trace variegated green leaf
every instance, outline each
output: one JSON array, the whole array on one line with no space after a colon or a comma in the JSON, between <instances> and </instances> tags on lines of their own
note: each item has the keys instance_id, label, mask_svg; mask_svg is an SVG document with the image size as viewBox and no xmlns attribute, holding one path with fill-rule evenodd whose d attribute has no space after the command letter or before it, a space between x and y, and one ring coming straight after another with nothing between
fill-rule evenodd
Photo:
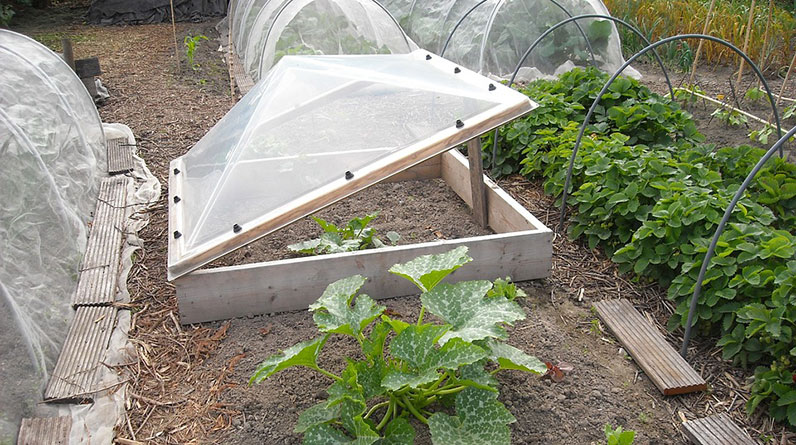
<instances>
[{"instance_id":1,"label":"variegated green leaf","mask_svg":"<svg viewBox=\"0 0 796 445\"><path fill-rule=\"evenodd\" d=\"M393 319L385 315L382 315L382 320L386 323L390 325L392 329L397 333L395 334L399 334L405 329L412 324L405 322L401 320Z\"/></svg>"},{"instance_id":2,"label":"variegated green leaf","mask_svg":"<svg viewBox=\"0 0 796 445\"><path fill-rule=\"evenodd\" d=\"M307 445L371 445L381 438L360 416L351 420L355 430L350 433L356 437L352 438L328 424L317 425L308 429L305 433L302 444Z\"/></svg>"},{"instance_id":3,"label":"variegated green leaf","mask_svg":"<svg viewBox=\"0 0 796 445\"><path fill-rule=\"evenodd\" d=\"M338 405L346 400L350 400L365 404L364 388L359 384L357 364L349 359L347 367L343 371L341 375L341 379L334 382L327 390L328 394L327 406L331 406Z\"/></svg>"},{"instance_id":4,"label":"variegated green leaf","mask_svg":"<svg viewBox=\"0 0 796 445\"><path fill-rule=\"evenodd\" d=\"M317 238L293 244L288 245L287 248L292 251L297 252L308 254L314 254L321 242L321 238Z\"/></svg>"},{"instance_id":5,"label":"variegated green leaf","mask_svg":"<svg viewBox=\"0 0 796 445\"><path fill-rule=\"evenodd\" d=\"M352 440L342 432L327 424L319 424L308 429L304 434L302 444L305 445L339 445L352 443Z\"/></svg>"},{"instance_id":6,"label":"variegated green leaf","mask_svg":"<svg viewBox=\"0 0 796 445\"><path fill-rule=\"evenodd\" d=\"M497 380L488 372L484 368L486 360L480 360L480 361L460 367L460 375L461 379L468 380L493 389L497 391L498 384Z\"/></svg>"},{"instance_id":7,"label":"variegated green leaf","mask_svg":"<svg viewBox=\"0 0 796 445\"><path fill-rule=\"evenodd\" d=\"M467 246L461 246L448 252L442 254L428 255L421 256L406 263L393 265L390 269L390 272L403 277L411 281L423 292L431 290L443 279L448 275L466 263L472 261L472 258L467 255Z\"/></svg>"},{"instance_id":8,"label":"variegated green leaf","mask_svg":"<svg viewBox=\"0 0 796 445\"><path fill-rule=\"evenodd\" d=\"M281 353L269 357L260 364L254 375L250 378L250 383L259 383L277 372L292 366L304 366L312 368L318 368L317 359L320 352L329 335L299 343L285 350Z\"/></svg>"},{"instance_id":9,"label":"variegated green leaf","mask_svg":"<svg viewBox=\"0 0 796 445\"><path fill-rule=\"evenodd\" d=\"M378 359L371 363L364 361L355 363L357 374L357 383L362 387L363 395L366 400L370 399L384 393L381 383L387 372L386 366L384 360Z\"/></svg>"},{"instance_id":10,"label":"variegated green leaf","mask_svg":"<svg viewBox=\"0 0 796 445\"><path fill-rule=\"evenodd\" d=\"M325 423L339 416L339 407L328 407L326 402L322 402L307 409L300 414L297 423L293 432L302 433L314 426Z\"/></svg>"},{"instance_id":11,"label":"variegated green leaf","mask_svg":"<svg viewBox=\"0 0 796 445\"><path fill-rule=\"evenodd\" d=\"M364 355L368 358L374 361L381 361L383 358L386 338L391 329L389 324L382 321L374 325L371 331L370 336L363 341L362 348Z\"/></svg>"},{"instance_id":12,"label":"variegated green leaf","mask_svg":"<svg viewBox=\"0 0 796 445\"><path fill-rule=\"evenodd\" d=\"M358 336L365 327L382 313L385 308L377 304L369 297L363 294L355 297L355 295L367 279L359 275L349 277L339 280L329 285L319 299L308 308L314 312L313 319L321 332L337 333L354 336ZM352 307L352 300L356 300Z\"/></svg>"},{"instance_id":13,"label":"variegated green leaf","mask_svg":"<svg viewBox=\"0 0 796 445\"><path fill-rule=\"evenodd\" d=\"M392 420L386 427L384 431L384 437L376 444L381 445L414 445L415 430L407 420L401 416Z\"/></svg>"},{"instance_id":14,"label":"variegated green leaf","mask_svg":"<svg viewBox=\"0 0 796 445\"><path fill-rule=\"evenodd\" d=\"M427 420L432 437L432 442L436 445L511 445L511 433L507 425L517 420L497 399L497 393L474 388L467 388L456 395L456 408L457 416L452 416L442 413L435 413Z\"/></svg>"},{"instance_id":15,"label":"variegated green leaf","mask_svg":"<svg viewBox=\"0 0 796 445\"><path fill-rule=\"evenodd\" d=\"M440 338L440 345L453 338L460 338L468 342L474 341L486 338L505 338L506 334L502 324L511 324L526 317L520 306L504 297L485 297L487 292L493 285L488 280L474 281L461 282L454 284L442 283L421 296L422 303L430 312L440 317L447 323L452 325L452 329Z\"/></svg>"},{"instance_id":16,"label":"variegated green leaf","mask_svg":"<svg viewBox=\"0 0 796 445\"><path fill-rule=\"evenodd\" d=\"M546 364L535 357L527 354L523 351L519 349L498 341L491 340L487 343L490 350L490 359L498 363L502 369L508 369L517 370L539 374L544 374L548 371Z\"/></svg>"},{"instance_id":17,"label":"variegated green leaf","mask_svg":"<svg viewBox=\"0 0 796 445\"><path fill-rule=\"evenodd\" d=\"M424 371L404 372L397 370L391 370L386 374L381 383L384 388L395 392L405 386L407 386L415 388L425 384L431 383L439 378L439 374L436 369L430 369Z\"/></svg>"},{"instance_id":18,"label":"variegated green leaf","mask_svg":"<svg viewBox=\"0 0 796 445\"><path fill-rule=\"evenodd\" d=\"M409 366L409 370L390 370L382 381L382 385L391 390L396 390L405 385L413 387L432 382L438 378L437 369L457 369L461 366L478 361L486 357L486 351L480 347L458 339L449 342L440 348L435 347L436 340L445 333L447 327L428 324L418 326L411 325L402 331L390 344L390 351L392 356L402 360Z\"/></svg>"}]
</instances>

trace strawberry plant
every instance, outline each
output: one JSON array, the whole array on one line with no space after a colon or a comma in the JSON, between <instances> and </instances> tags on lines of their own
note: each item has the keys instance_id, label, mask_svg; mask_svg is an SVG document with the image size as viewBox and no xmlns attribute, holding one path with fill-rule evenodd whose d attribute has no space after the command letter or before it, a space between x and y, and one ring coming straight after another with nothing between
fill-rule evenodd
<instances>
[{"instance_id":1,"label":"strawberry plant","mask_svg":"<svg viewBox=\"0 0 796 445\"><path fill-rule=\"evenodd\" d=\"M385 245L376 235L374 229L367 225L378 216L378 212L362 217L356 217L351 220L343 227L339 227L318 217L312 217L314 221L320 225L324 232L321 237L298 243L288 245L287 248L292 251L310 255L346 252L371 248L379 248ZM393 230L385 234L391 244L395 245L400 239L400 235Z\"/></svg>"},{"instance_id":2,"label":"strawberry plant","mask_svg":"<svg viewBox=\"0 0 796 445\"><path fill-rule=\"evenodd\" d=\"M495 158L494 174L505 175L519 171L524 160L530 153L542 151L546 145L544 138L576 123L576 127L583 122L586 112L607 80L609 76L595 68L573 70L563 74L556 80L536 80L520 91L532 98L539 106L535 111L524 118L511 123L504 128ZM588 129L588 134L607 136L615 132L621 132L628 136L627 145L641 143L653 146L700 142L704 137L698 133L690 114L682 110L678 103L657 95L631 78L620 77L613 83L608 92L604 94ZM483 141L485 153L491 153L494 142L491 134ZM571 139L574 145L574 134Z\"/></svg>"},{"instance_id":3,"label":"strawberry plant","mask_svg":"<svg viewBox=\"0 0 796 445\"><path fill-rule=\"evenodd\" d=\"M593 123L588 127L574 161L570 195L574 211L568 231L573 238L583 238L590 248L602 247L623 272L668 286L668 296L677 306L668 326L673 329L686 324L690 301L707 247L734 193L765 151L748 146L720 148L702 144L691 117L629 81L621 82L602 98ZM761 169L736 207L720 240L702 285L695 320L703 332L717 336L724 357L744 366L759 365L747 409L751 412L764 403L773 417L796 426L796 340L796 284L796 166L774 157ZM566 172L584 112L593 102L592 87L602 88L601 76L582 71L562 76L558 82L535 82L523 91L539 95L542 106L523 121L512 124L501 147L504 162L515 162L507 154L520 150L520 174L543 179L544 192L558 197L563 191ZM544 84L543 91L534 90Z\"/></svg>"},{"instance_id":4,"label":"strawberry plant","mask_svg":"<svg viewBox=\"0 0 796 445\"><path fill-rule=\"evenodd\" d=\"M547 366L536 358L504 342L508 336L505 326L525 318L522 308L506 296L518 294L506 280L500 283L498 291L489 294L494 287L489 281L468 281L451 284L442 281L446 276L471 261L465 246L443 254L422 256L403 264L395 264L389 271L410 281L420 289L421 313L414 324L386 316L384 307L359 291L367 278L357 275L339 280L329 285L319 299L309 307L322 336L300 343L266 359L251 378L250 383L259 383L276 373L293 366L304 366L315 370L332 380L327 400L309 408L300 415L295 431L304 434L304 444L355 443L412 444L416 433L409 418L428 426L434 444L510 444L509 425L516 420L498 399L498 384L493 375L502 370L517 370L541 375L547 373ZM328 338L333 334L351 336L357 340L362 352L360 357L348 358L346 368L338 375L320 367L317 361ZM434 315L441 323L424 322L426 312ZM452 405L456 410L437 411L445 403Z\"/></svg>"}]
</instances>

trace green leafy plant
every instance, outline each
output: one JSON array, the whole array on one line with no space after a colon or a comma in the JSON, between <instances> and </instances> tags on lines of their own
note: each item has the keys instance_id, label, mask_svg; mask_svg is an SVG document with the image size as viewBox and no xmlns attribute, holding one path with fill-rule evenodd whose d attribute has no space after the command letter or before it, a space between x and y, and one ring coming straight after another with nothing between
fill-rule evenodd
<instances>
[{"instance_id":1,"label":"green leafy plant","mask_svg":"<svg viewBox=\"0 0 796 445\"><path fill-rule=\"evenodd\" d=\"M487 297L504 297L513 302L516 298L524 298L528 296L521 288L517 287L515 283L512 282L510 277L506 277L504 280L499 278L494 281L493 286L487 293Z\"/></svg>"},{"instance_id":2,"label":"green leafy plant","mask_svg":"<svg viewBox=\"0 0 796 445\"><path fill-rule=\"evenodd\" d=\"M11 20L15 14L15 11L11 5L7 4L0 4L0 26L7 26L10 24Z\"/></svg>"},{"instance_id":3,"label":"green leafy plant","mask_svg":"<svg viewBox=\"0 0 796 445\"><path fill-rule=\"evenodd\" d=\"M286 246L292 251L312 255L346 252L371 248L379 248L385 245L376 235L375 230L367 225L378 216L378 212L363 217L356 217L351 220L343 227L339 227L320 218L312 217L321 227L324 231L322 237ZM390 243L394 245L400 240L400 235L393 231L388 231L386 236Z\"/></svg>"},{"instance_id":4,"label":"green leafy plant","mask_svg":"<svg viewBox=\"0 0 796 445\"><path fill-rule=\"evenodd\" d=\"M300 415L294 431L304 434L304 443L412 444L416 433L408 418L413 418L428 427L434 444L510 444L510 432L508 425L516 420L498 399L498 384L493 375L500 370L517 370L541 375L547 372L546 364L504 342L508 337L505 326L526 318L522 308L502 295L487 295L494 286L488 281L467 281L451 284L442 281L446 276L471 261L464 246L442 254L422 256L403 264L395 264L389 271L414 283L420 291L421 308L417 321L410 323L384 315L385 308L366 295L358 293L367 278L357 275L339 280L329 285L319 299L309 307L322 336L300 343L266 359L251 378L249 383L259 383L278 372L293 366L302 366L314 369L332 380L327 400L309 408ZM361 357L347 358L347 365L339 376L318 366L318 358L328 338L334 334L354 337L361 348ZM435 315L443 324L423 322L426 312ZM443 412L437 410L446 404L456 409Z\"/></svg>"},{"instance_id":5,"label":"green leafy plant","mask_svg":"<svg viewBox=\"0 0 796 445\"><path fill-rule=\"evenodd\" d=\"M768 96L765 90L761 88L757 87L753 87L746 91L744 95L745 99L746 99L752 102L757 102L763 99L770 103Z\"/></svg>"},{"instance_id":6,"label":"green leafy plant","mask_svg":"<svg viewBox=\"0 0 796 445\"><path fill-rule=\"evenodd\" d=\"M670 330L686 325L690 301L708 245L733 195L765 151L746 145L720 148L702 143L690 114L628 81L617 85L604 95L574 160L569 203L573 208L569 230L570 237L584 239L590 248L602 247L622 271L635 275L639 281L655 281L668 288L668 297L677 307L669 322ZM793 282L796 271L796 166L774 157L764 165L741 198L720 239L702 285L694 321L703 334L715 335L725 358L743 366L758 366L747 409L751 412L765 405L773 417L796 426L796 384L792 379L796 357L796 286ZM578 70L562 75L558 81L535 82L522 92L542 99L538 114L511 125L498 153L499 167L520 161L520 173L531 178L542 178L545 193L557 196L563 192L566 172L586 107L592 105L594 88L602 88L601 74Z\"/></svg>"},{"instance_id":7,"label":"green leafy plant","mask_svg":"<svg viewBox=\"0 0 796 445\"><path fill-rule=\"evenodd\" d=\"M738 126L746 124L748 121L747 117L734 109L728 109L720 107L714 110L711 114L711 116L715 117L719 120L731 126Z\"/></svg>"},{"instance_id":8,"label":"green leafy plant","mask_svg":"<svg viewBox=\"0 0 796 445\"><path fill-rule=\"evenodd\" d=\"M194 62L195 52L197 48L200 41L209 39L205 36L200 34L200 35L193 36L189 34L185 36L184 41L186 56L189 65L193 70L197 70L200 65Z\"/></svg>"},{"instance_id":9,"label":"green leafy plant","mask_svg":"<svg viewBox=\"0 0 796 445\"><path fill-rule=\"evenodd\" d=\"M796 102L785 108L782 119L789 119L795 116L796 116Z\"/></svg>"},{"instance_id":10,"label":"green leafy plant","mask_svg":"<svg viewBox=\"0 0 796 445\"><path fill-rule=\"evenodd\" d=\"M635 432L630 430L625 430L620 426L618 426L614 429L610 424L606 424L604 428L604 432L607 445L633 445L635 438Z\"/></svg>"}]
</instances>

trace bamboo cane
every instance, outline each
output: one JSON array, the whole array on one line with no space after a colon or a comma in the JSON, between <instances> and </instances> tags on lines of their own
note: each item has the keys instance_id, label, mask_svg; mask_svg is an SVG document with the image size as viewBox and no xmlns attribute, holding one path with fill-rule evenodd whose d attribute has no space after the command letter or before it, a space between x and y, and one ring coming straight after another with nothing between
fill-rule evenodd
<instances>
[{"instance_id":1,"label":"bamboo cane","mask_svg":"<svg viewBox=\"0 0 796 445\"><path fill-rule=\"evenodd\" d=\"M751 35L751 30L753 22L754 15L755 5L756 0L752 0L750 7L749 14L744 44L742 52L747 53L748 49L749 40ZM736 84L740 86L742 78L743 71L745 59L741 58Z\"/></svg>"},{"instance_id":2,"label":"bamboo cane","mask_svg":"<svg viewBox=\"0 0 796 445\"><path fill-rule=\"evenodd\" d=\"M764 69L765 61L767 50L770 27L772 20L774 5L774 0L769 0L769 12L768 16L765 30L764 35L763 45L761 49L759 68L762 72ZM760 83L758 79L758 88Z\"/></svg>"},{"instance_id":3,"label":"bamboo cane","mask_svg":"<svg viewBox=\"0 0 796 445\"><path fill-rule=\"evenodd\" d=\"M177 43L176 22L175 17L174 4L173 0L170 0L171 17L173 32L174 43L175 55L175 61L178 74L181 70L178 45Z\"/></svg>"},{"instance_id":4,"label":"bamboo cane","mask_svg":"<svg viewBox=\"0 0 796 445\"><path fill-rule=\"evenodd\" d=\"M700 39L698 45L695 55L694 60L692 64L690 77L689 82L690 86L694 84L694 80L695 72L704 41L704 39ZM711 0L703 28L702 33L704 35L706 35L708 30L714 5L715 5L715 0Z\"/></svg>"},{"instance_id":5,"label":"bamboo cane","mask_svg":"<svg viewBox=\"0 0 796 445\"><path fill-rule=\"evenodd\" d=\"M783 94L789 78L793 70L796 63L796 52L795 50L794 55L781 87L779 95L776 104L778 107L782 99Z\"/></svg>"}]
</instances>

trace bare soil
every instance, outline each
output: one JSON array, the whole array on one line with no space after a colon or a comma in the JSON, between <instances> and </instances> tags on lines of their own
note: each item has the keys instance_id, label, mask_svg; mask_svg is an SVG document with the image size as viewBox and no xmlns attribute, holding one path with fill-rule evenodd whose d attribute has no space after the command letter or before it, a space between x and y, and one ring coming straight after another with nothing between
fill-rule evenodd
<instances>
[{"instance_id":1,"label":"bare soil","mask_svg":"<svg viewBox=\"0 0 796 445\"><path fill-rule=\"evenodd\" d=\"M360 217L377 212L378 216L369 224L384 243L389 244L385 234L390 231L396 231L401 237L395 245L413 244L444 239L454 239L491 234L491 230L482 228L472 220L470 209L463 200L440 179L378 184L338 202L312 215L341 227L354 217ZM287 245L319 237L323 234L322 228L309 216L225 256L209 265L211 267L277 260L302 256L287 249Z\"/></svg>"},{"instance_id":2,"label":"bare soil","mask_svg":"<svg viewBox=\"0 0 796 445\"><path fill-rule=\"evenodd\" d=\"M283 372L255 387L246 384L257 364L267 356L316 334L309 312L303 311L234 320L197 326L181 326L174 288L166 279L168 161L186 152L234 105L224 66L213 68L220 55L212 22L177 25L177 40L194 33L206 34L212 41L200 43L196 56L199 70L177 70L171 25L148 25L132 27L99 27L82 25L78 14L68 13L42 27L32 18L22 21L21 31L39 36L61 33L75 37L76 57L99 56L104 73L102 79L112 96L99 111L104 121L127 123L139 140L138 152L163 184L162 201L150 210L151 223L140 233L146 244L128 279L134 313L131 337L138 353L126 371L131 379L127 416L117 430L118 437L150 443L298 443L300 438L291 431L299 412L322 398L329 383L323 376L299 369ZM575 368L561 384L518 373L502 373L502 400L518 419L512 426L514 443L551 443L574 444L601 443L603 426L608 423L637 431L637 443L686 443L679 429L680 421L726 411L755 437L770 436L786 444L793 436L781 426L772 424L761 411L750 419L743 412L750 372L732 367L722 360L714 339L696 339L688 356L691 363L711 384L710 392L664 398L599 323L589 309L592 302L607 298L628 298L649 318L663 327L672 307L659 287L629 282L602 254L560 237L555 240L551 278L521 284L530 296L521 302L529 317L511 330L511 343L544 360L569 362ZM550 227L556 225L556 209L538 185L516 176L500 184ZM328 342L323 364L338 372L346 354L355 354L353 346L342 339ZM746 135L731 134L700 116L700 129L718 144L747 142ZM409 319L417 316L417 297L383 300L393 311ZM430 234L439 229L447 238L459 224L413 223L415 228L400 233ZM706 70L699 76L720 86L724 81L723 75ZM387 213L392 209L373 197L372 208ZM651 70L645 81L660 89L657 75ZM795 97L793 84L788 86L786 97ZM677 345L680 337L667 333L672 344ZM395 215L394 220L411 221L407 216ZM417 443L428 443L428 436L420 436ZM340 219L354 217L340 212ZM294 242L286 237L280 244Z\"/></svg>"}]
</instances>

